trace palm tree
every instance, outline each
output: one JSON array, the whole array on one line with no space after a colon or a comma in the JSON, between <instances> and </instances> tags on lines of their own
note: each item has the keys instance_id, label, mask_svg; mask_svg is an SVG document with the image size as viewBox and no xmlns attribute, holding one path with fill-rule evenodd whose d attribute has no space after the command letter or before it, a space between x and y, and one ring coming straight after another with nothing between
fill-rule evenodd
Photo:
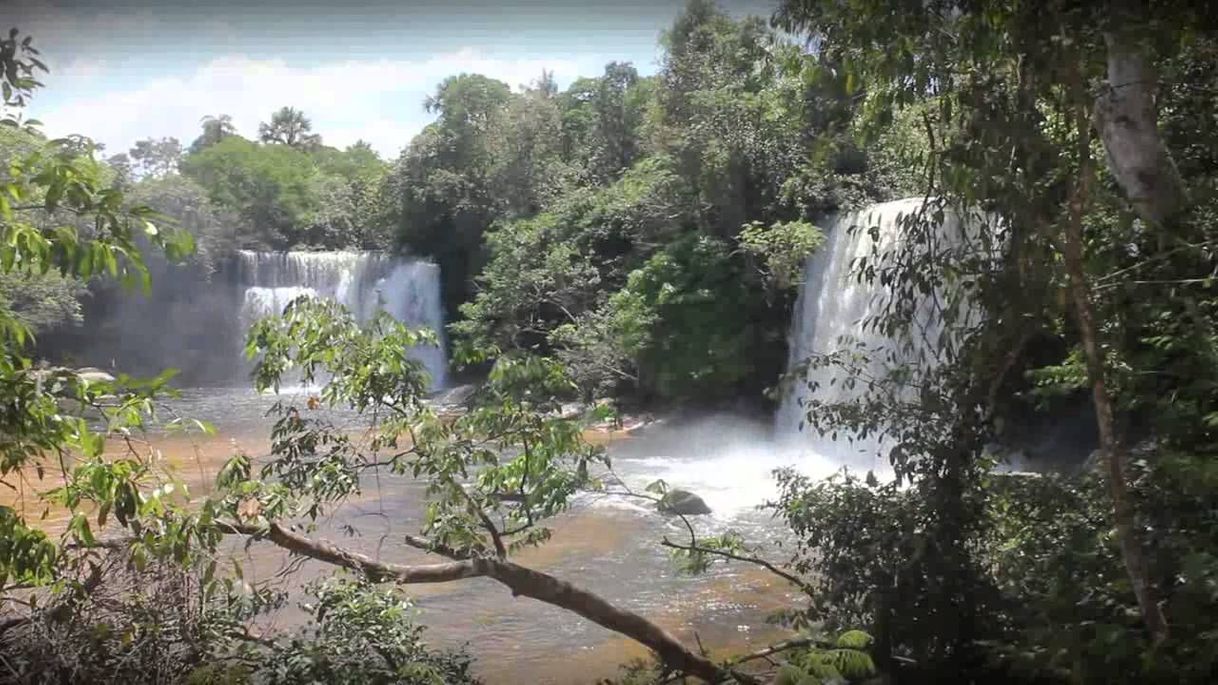
<instances>
[{"instance_id":1,"label":"palm tree","mask_svg":"<svg viewBox=\"0 0 1218 685\"><path fill-rule=\"evenodd\" d=\"M320 144L320 135L310 133L312 123L301 111L291 107L284 107L272 114L270 123L263 123L259 125L259 136L262 142L269 143L278 143L301 148L313 147Z\"/></svg>"},{"instance_id":2,"label":"palm tree","mask_svg":"<svg viewBox=\"0 0 1218 685\"><path fill-rule=\"evenodd\" d=\"M215 116L209 115L202 117L201 121L203 132L192 144L190 148L190 153L196 153L207 147L215 144L226 137L237 134L230 115L220 114Z\"/></svg>"}]
</instances>

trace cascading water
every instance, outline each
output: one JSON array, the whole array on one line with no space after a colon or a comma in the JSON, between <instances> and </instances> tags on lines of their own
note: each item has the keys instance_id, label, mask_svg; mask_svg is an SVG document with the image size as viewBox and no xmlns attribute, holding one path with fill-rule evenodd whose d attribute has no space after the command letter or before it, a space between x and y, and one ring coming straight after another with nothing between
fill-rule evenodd
<instances>
[{"instance_id":1,"label":"cascading water","mask_svg":"<svg viewBox=\"0 0 1218 685\"><path fill-rule=\"evenodd\" d=\"M421 346L411 352L424 365L431 376L433 389L443 388L446 381L446 362L443 343L443 313L440 292L440 275L438 266L427 262L397 258L383 253L346 251L326 252L265 252L239 251L239 281L245 287L241 315L244 324L259 317L281 312L286 304L302 295L331 298L349 308L359 321L367 321L380 309L411 327L431 329L440 339L440 346Z\"/></svg>"},{"instance_id":2,"label":"cascading water","mask_svg":"<svg viewBox=\"0 0 1218 685\"><path fill-rule=\"evenodd\" d=\"M832 404L858 399L865 389L842 382L843 369L810 366L803 378L792 383L777 412L772 433L737 417L715 416L696 422L652 429L616 448L614 460L623 470L637 474L632 484L642 487L655 478L702 494L721 525L737 525L754 507L777 496L774 469L789 467L811 478L826 477L845 467L854 473L872 471L883 480L892 472L881 442L853 438L842 431L823 437L808 425L807 414L811 400ZM857 271L860 258L867 258L869 266L881 268L901 245L904 220L923 208L922 198L882 203L835 217L825 223L826 242L805 264L803 281L791 325L788 369L794 369L813 356L845 351L862 353L861 372L874 377L885 376L891 363L917 360L923 370L935 364L945 349L939 347L942 297L918 297L914 317L916 334L908 340L892 340L865 324L883 311L891 293L873 278L860 282ZM930 243L941 249L961 245L962 225L954 213L947 211L937 226L924 226ZM916 222L933 218L933 210Z\"/></svg>"},{"instance_id":3,"label":"cascading water","mask_svg":"<svg viewBox=\"0 0 1218 685\"><path fill-rule=\"evenodd\" d=\"M837 216L826 228L826 243L806 262L803 282L792 319L788 368L793 369L813 356L866 350L861 370L873 379L886 375L891 354L901 357L924 354L938 341L938 317L930 314L931 297L925 298L917 318L930 330L922 330L906 347L897 347L897 342L863 324L880 312L889 293L877 281L859 282L854 268L860 258L875 259L876 252L882 254L896 247L901 237L901 219L922 208L923 198L887 202ZM825 403L849 402L865 392L864 385L844 383L843 370L829 366L809 367L803 380L796 379L783 399L776 417L776 434L785 442L798 444L809 451L852 469L887 471L887 461L880 454L881 444L873 440L851 440L848 435L820 436L806 424L809 403L815 399ZM947 240L954 240L961 223L950 213L938 229Z\"/></svg>"}]
</instances>

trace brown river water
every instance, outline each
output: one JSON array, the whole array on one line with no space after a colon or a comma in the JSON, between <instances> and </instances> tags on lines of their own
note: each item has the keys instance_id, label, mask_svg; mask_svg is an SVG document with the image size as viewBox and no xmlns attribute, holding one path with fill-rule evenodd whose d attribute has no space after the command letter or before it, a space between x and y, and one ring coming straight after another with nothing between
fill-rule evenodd
<instances>
[{"instance_id":1,"label":"brown river water","mask_svg":"<svg viewBox=\"0 0 1218 685\"><path fill-rule=\"evenodd\" d=\"M701 576L680 574L659 541L686 535L681 523L635 502L599 494L578 497L570 510L550 521L554 537L543 546L518 553L513 559L581 586L655 621L689 644L701 643L716 657L756 649L790 634L765 620L774 610L799 603L799 596L777 577L754 566L717 564ZM514 598L505 587L489 579L470 579L452 583L408 587L431 646L464 647L475 657L475 670L488 683L589 683L616 675L619 665L647 654L641 645L561 609L525 597ZM589 437L605 441L618 475L639 490L657 477L700 494L715 512L696 520L700 535L736 530L778 560L783 527L755 507L774 494L771 469L792 463L805 472L829 473L834 466L774 445L767 426L730 416L716 416L692 423L651 425L635 436L596 434ZM214 423L216 436L154 435L149 442L196 496L207 490L219 467L238 449L257 457L269 451L269 423L264 414L274 399L245 390L191 390L173 403L179 413ZM401 533L417 532L421 518L422 485L402 476L383 475L365 480L363 493L318 521L314 535L389 562L437 561L399 541ZM234 550L248 582L275 580L290 561L287 554L266 542ZM319 562L305 561L283 584L292 591L334 570ZM287 609L261 622L258 629L272 631L293 627L302 613ZM62 528L63 516L52 510L43 523L50 529ZM28 479L28 487L49 487L51 482Z\"/></svg>"}]
</instances>

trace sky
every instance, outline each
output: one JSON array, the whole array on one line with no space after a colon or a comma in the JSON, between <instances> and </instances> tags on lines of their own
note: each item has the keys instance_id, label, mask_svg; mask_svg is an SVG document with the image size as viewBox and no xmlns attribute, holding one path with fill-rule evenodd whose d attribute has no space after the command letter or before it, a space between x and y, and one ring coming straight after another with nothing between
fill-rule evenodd
<instances>
[{"instance_id":1,"label":"sky","mask_svg":"<svg viewBox=\"0 0 1218 685\"><path fill-rule=\"evenodd\" d=\"M386 158L393 158L432 119L421 103L445 77L465 72L486 74L517 88L535 80L544 69L553 72L561 88L580 76L597 76L608 61L631 61L643 75L656 72L661 53L658 39L683 6L679 0L332 0L0 0L0 31L13 26L32 38L50 69L25 115L40 120L47 135L84 134L105 145L105 156L126 150L138 139L175 136L186 146L199 134L202 116L230 114L240 134L255 138L258 124L283 105L303 109L326 144L343 147L363 138ZM721 6L734 15L770 15L773 0L721 0Z\"/></svg>"}]
</instances>

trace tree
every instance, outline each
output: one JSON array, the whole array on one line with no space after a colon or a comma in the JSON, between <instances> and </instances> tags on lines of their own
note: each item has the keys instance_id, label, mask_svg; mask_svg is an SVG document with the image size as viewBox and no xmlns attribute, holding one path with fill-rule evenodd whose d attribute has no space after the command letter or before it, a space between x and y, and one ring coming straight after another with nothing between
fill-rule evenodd
<instances>
[{"instance_id":1,"label":"tree","mask_svg":"<svg viewBox=\"0 0 1218 685\"><path fill-rule=\"evenodd\" d=\"M312 159L307 153L287 145L260 145L236 136L230 136L198 153L190 155L182 163L182 171L206 189L213 203L237 213L246 225L240 240L245 246L281 249L300 243L321 202L316 190L318 173Z\"/></svg>"},{"instance_id":2,"label":"tree","mask_svg":"<svg viewBox=\"0 0 1218 685\"><path fill-rule=\"evenodd\" d=\"M487 577L522 595L556 605L652 648L669 667L715 683L728 672L643 617L614 606L589 591L510 560L511 554L549 539L546 519L566 509L574 492L597 485L597 465L605 463L600 450L583 442L579 421L556 415L558 398L572 389L559 364L530 356L499 357L482 393L467 413L448 421L422 400L428 384L422 365L404 351L429 342L430 334L411 331L384 314L362 328L340 304L301 298L290 304L281 316L266 318L251 328L246 351L257 359L255 378L258 389L276 389L284 372L296 368L308 382L322 374L329 377L319 400L334 406L349 406L372 420L373 437L368 451L336 432L327 422L303 416L297 408L284 406L276 424L272 459L255 475L250 458L238 455L218 475L216 507L232 532L273 543L295 553L359 572L371 580L410 583L454 582L473 577ZM415 565L386 564L293 531L288 521L300 515L312 520L358 491L361 474L374 467L414 475L428 482L426 514L420 536L406 536L407 544L448 559L442 563ZM329 445L320 461L311 457L321 445Z\"/></svg>"},{"instance_id":3,"label":"tree","mask_svg":"<svg viewBox=\"0 0 1218 685\"><path fill-rule=\"evenodd\" d=\"M188 232L193 236L197 249L192 257L201 261L207 271L212 271L223 258L238 247L240 216L212 202L206 189L192 178L181 173L163 177L146 178L127 189L130 200L152 209L172 223L174 227Z\"/></svg>"},{"instance_id":4,"label":"tree","mask_svg":"<svg viewBox=\"0 0 1218 685\"><path fill-rule=\"evenodd\" d=\"M643 135L644 115L653 81L640 79L636 69L630 64L613 62L607 65L601 77L577 79L561 97L564 155L584 169L592 181L600 183L611 182L639 156Z\"/></svg>"},{"instance_id":5,"label":"tree","mask_svg":"<svg viewBox=\"0 0 1218 685\"><path fill-rule=\"evenodd\" d=\"M129 157L144 177L161 178L177 172L183 152L180 142L176 138L168 137L157 140L149 139L137 141L129 152Z\"/></svg>"},{"instance_id":6,"label":"tree","mask_svg":"<svg viewBox=\"0 0 1218 685\"><path fill-rule=\"evenodd\" d=\"M478 272L484 256L481 247L482 235L505 210L503 199L497 195L493 179L493 139L512 94L507 84L479 75L464 74L446 79L424 103L428 111L437 114L437 121L424 128L396 162L384 189L384 201L399 244L411 252L433 257L443 270L446 311L455 319L458 305L469 297L471 279Z\"/></svg>"},{"instance_id":7,"label":"tree","mask_svg":"<svg viewBox=\"0 0 1218 685\"><path fill-rule=\"evenodd\" d=\"M134 172L130 157L125 153L118 153L105 159L107 165L113 170L116 176L115 185L124 186L130 184L134 179Z\"/></svg>"},{"instance_id":8,"label":"tree","mask_svg":"<svg viewBox=\"0 0 1218 685\"><path fill-rule=\"evenodd\" d=\"M1141 3L1130 0L1113 0L1109 3L1110 21L1103 34L1107 60L1107 84L1096 98L1093 108L1094 124L1103 142L1110 170L1136 212L1145 220L1153 224L1162 224L1170 220L1183 206L1185 199L1184 183L1168 150L1159 134L1159 122L1155 94L1157 83L1149 61L1143 35L1150 22L1148 10Z\"/></svg>"},{"instance_id":9,"label":"tree","mask_svg":"<svg viewBox=\"0 0 1218 685\"><path fill-rule=\"evenodd\" d=\"M65 277L55 271L45 274L17 273L0 273L0 316L19 323L33 333L39 333L66 324L78 324L83 320L79 298L84 292L84 287L77 279Z\"/></svg>"},{"instance_id":10,"label":"tree","mask_svg":"<svg viewBox=\"0 0 1218 685\"><path fill-rule=\"evenodd\" d=\"M1157 642L1169 635L1161 601L1165 587L1152 576L1135 504L1128 494L1129 451L1124 442L1130 416L1150 400L1139 396L1131 376L1160 373L1155 367L1123 367L1137 359L1168 363L1161 357L1144 357L1157 326L1107 294L1125 289L1109 282L1141 269L1142 256L1133 259L1127 249L1130 239L1155 254L1173 234L1192 234L1172 250L1190 254L1172 267L1188 274L1210 259L1196 251L1208 242L1198 229L1170 221L1185 207L1183 182L1159 133L1149 60L1169 61L1188 45L1199 20L1185 3L1155 3L1152 12L1133 3L990 8L952 2L861 8L825 2L795 0L785 3L777 19L784 27L812 34L826 56L844 69L852 85L863 90L874 123L884 124L901 107L930 103L924 121L935 138L925 164L930 194L943 193L964 208L983 204L1000 212L1010 229L998 229L1022 276L1003 271L1007 291L1041 295L1064 280L1069 293L1074 329L1071 360L1064 365L1085 377L1095 405L1100 446L1107 466L1112 518L1125 567L1147 633ZM1032 297L990 310L995 320L1035 322L1048 328L1046 299ZM1191 294L1160 291L1159 312L1190 306ZM1104 179L1093 159L1095 127L1109 161L1110 177ZM1033 331L1008 329L1015 356ZM1125 204L1107 188L1123 190ZM1062 263L1064 274L1045 267Z\"/></svg>"},{"instance_id":11,"label":"tree","mask_svg":"<svg viewBox=\"0 0 1218 685\"><path fill-rule=\"evenodd\" d=\"M214 115L204 116L201 120L203 130L201 135L192 143L189 150L192 155L198 153L206 148L219 142L227 137L236 135L236 129L229 114Z\"/></svg>"},{"instance_id":12,"label":"tree","mask_svg":"<svg viewBox=\"0 0 1218 685\"><path fill-rule=\"evenodd\" d=\"M273 113L269 123L260 123L259 128L259 139L265 143L277 143L301 149L310 149L321 144L321 139L319 135L310 133L312 126L311 122L301 111L294 108L285 106Z\"/></svg>"},{"instance_id":13,"label":"tree","mask_svg":"<svg viewBox=\"0 0 1218 685\"><path fill-rule=\"evenodd\" d=\"M147 272L136 240L140 235L173 258L180 258L192 247L188 235L156 227L147 208L126 206L121 191L105 183L105 169L90 157L81 155L68 141L55 140L31 152L13 157L0 181L0 229L4 239L0 267L6 279L35 279L53 271L65 278L86 279L104 273L146 283ZM4 433L9 436L0 452L0 478L11 488L29 472L46 473L48 460L71 459L75 469L63 472L63 491L89 491L105 501L107 514L113 509L124 522L135 506L131 477L148 467L137 460L115 462L101 458L106 432L138 425L160 381L135 389L129 380L91 384L71 369L34 369L29 347L32 320L22 320L19 310L0 310L0 374L3 378ZM0 597L9 600L14 589L60 582L81 589L70 581L69 542L56 543L26 519L25 512L0 506L0 529L5 543L0 549ZM6 106L21 106L39 85L32 75L43 68L28 37L21 39L15 28L0 43L0 78ZM92 539L82 512L71 506L73 539ZM0 129L22 128L21 122L6 110L0 120ZM104 428L96 429L84 415L90 408L99 411ZM85 218L80 228L72 221Z\"/></svg>"},{"instance_id":14,"label":"tree","mask_svg":"<svg viewBox=\"0 0 1218 685\"><path fill-rule=\"evenodd\" d=\"M489 181L493 193L503 201L503 213L509 217L531 216L551 202L557 193L563 171L560 167L560 112L558 102L548 89L550 85L541 82L512 97L506 106L495 130L489 133L490 147Z\"/></svg>"},{"instance_id":15,"label":"tree","mask_svg":"<svg viewBox=\"0 0 1218 685\"><path fill-rule=\"evenodd\" d=\"M233 237L238 244L258 248L288 249L295 246L383 248L390 246L382 191L388 167L368 143L361 141L342 151L316 142L310 145L258 144L237 136L230 136L186 157L181 166L184 173L207 190L212 205L241 219Z\"/></svg>"},{"instance_id":16,"label":"tree","mask_svg":"<svg viewBox=\"0 0 1218 685\"><path fill-rule=\"evenodd\" d=\"M688 236L652 256L639 268L629 273L623 288L610 296L603 309L610 341L620 347L622 356L632 361L644 392L687 401L714 399L719 394L730 396L757 370L746 351L755 336L749 310L749 296L726 243L713 238ZM556 336L570 335L561 329ZM737 322L725 327L725 321Z\"/></svg>"},{"instance_id":17,"label":"tree","mask_svg":"<svg viewBox=\"0 0 1218 685\"><path fill-rule=\"evenodd\" d=\"M693 213L681 180L664 159L649 159L628 170L619 181L605 188L581 189L562 196L550 209L530 219L500 224L486 236L490 260L479 278L480 292L462 310L465 320L453 326L470 344L507 350L524 349L540 352L549 350L547 339L558 325L573 323L582 315L596 308L605 298L625 285L629 272L640 265L662 245L678 236Z\"/></svg>"}]
</instances>

